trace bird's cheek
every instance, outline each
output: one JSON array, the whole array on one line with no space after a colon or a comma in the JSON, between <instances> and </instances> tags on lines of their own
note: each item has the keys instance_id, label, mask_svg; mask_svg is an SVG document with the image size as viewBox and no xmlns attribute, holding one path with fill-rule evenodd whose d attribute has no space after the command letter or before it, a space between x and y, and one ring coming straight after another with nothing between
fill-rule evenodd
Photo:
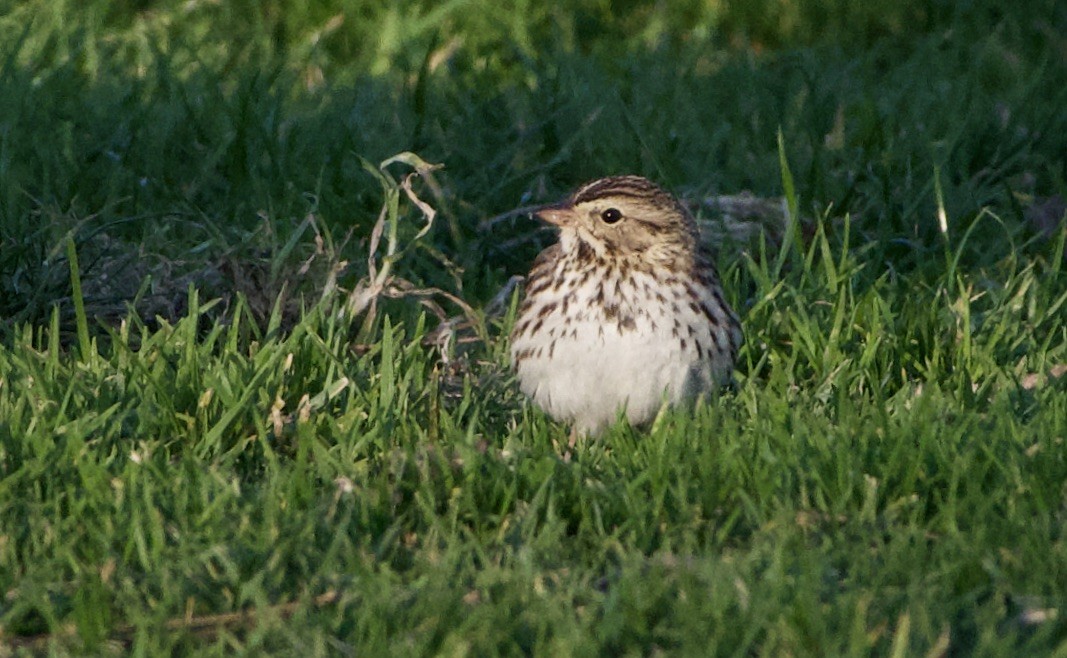
<instances>
[{"instance_id":1,"label":"bird's cheek","mask_svg":"<svg viewBox=\"0 0 1067 658\"><path fill-rule=\"evenodd\" d=\"M597 241L604 243L614 243L619 241L621 235L619 226L608 226L599 221L594 220L585 224L590 235L594 237Z\"/></svg>"},{"instance_id":2,"label":"bird's cheek","mask_svg":"<svg viewBox=\"0 0 1067 658\"><path fill-rule=\"evenodd\" d=\"M619 227L610 238L615 251L634 252L642 251L652 246L646 237L637 232L629 230L625 227Z\"/></svg>"}]
</instances>

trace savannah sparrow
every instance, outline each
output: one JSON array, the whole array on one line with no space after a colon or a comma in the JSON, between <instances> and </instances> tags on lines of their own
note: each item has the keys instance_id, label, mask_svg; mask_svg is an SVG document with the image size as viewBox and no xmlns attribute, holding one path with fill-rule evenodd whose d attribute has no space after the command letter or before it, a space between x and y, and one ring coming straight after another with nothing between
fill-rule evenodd
<instances>
[{"instance_id":1,"label":"savannah sparrow","mask_svg":"<svg viewBox=\"0 0 1067 658\"><path fill-rule=\"evenodd\" d=\"M651 421L665 401L674 404L696 398L729 378L742 337L739 320L724 300L714 263L699 243L697 225L687 210L670 194L641 176L621 176L598 179L583 186L563 202L538 208L535 215L559 228L559 241L539 254L528 277L526 291L512 335L511 355L522 390L552 417L571 424L574 432L595 434L614 422L620 409L635 426Z\"/></svg>"}]
</instances>

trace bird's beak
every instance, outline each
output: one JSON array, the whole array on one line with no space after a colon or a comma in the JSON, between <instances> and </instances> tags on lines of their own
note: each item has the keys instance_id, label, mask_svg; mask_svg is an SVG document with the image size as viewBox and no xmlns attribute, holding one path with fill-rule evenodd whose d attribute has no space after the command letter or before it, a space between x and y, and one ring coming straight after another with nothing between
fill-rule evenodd
<instances>
[{"instance_id":1,"label":"bird's beak","mask_svg":"<svg viewBox=\"0 0 1067 658\"><path fill-rule=\"evenodd\" d=\"M573 222L574 212L573 206L568 202L553 204L540 207L533 211L534 216L548 223L558 226L565 226Z\"/></svg>"}]
</instances>

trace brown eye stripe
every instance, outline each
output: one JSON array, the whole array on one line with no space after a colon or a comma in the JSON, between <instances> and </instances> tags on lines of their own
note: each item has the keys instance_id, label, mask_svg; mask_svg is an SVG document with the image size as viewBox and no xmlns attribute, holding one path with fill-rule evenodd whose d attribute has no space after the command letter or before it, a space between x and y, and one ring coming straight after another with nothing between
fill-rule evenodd
<instances>
[{"instance_id":1,"label":"brown eye stripe","mask_svg":"<svg viewBox=\"0 0 1067 658\"><path fill-rule=\"evenodd\" d=\"M675 231L675 227L663 225L658 223L641 219L635 218L635 221L641 224L647 232L653 235L669 234Z\"/></svg>"}]
</instances>

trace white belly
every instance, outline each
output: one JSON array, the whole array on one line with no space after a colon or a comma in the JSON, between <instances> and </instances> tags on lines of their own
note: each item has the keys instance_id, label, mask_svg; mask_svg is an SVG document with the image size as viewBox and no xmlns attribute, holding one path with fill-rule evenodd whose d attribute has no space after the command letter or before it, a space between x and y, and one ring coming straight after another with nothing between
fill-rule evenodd
<instances>
[{"instance_id":1,"label":"white belly","mask_svg":"<svg viewBox=\"0 0 1067 658\"><path fill-rule=\"evenodd\" d=\"M542 312L545 304L524 308L516 327L521 327L523 321L542 322L535 340L528 331L513 336L512 355L522 390L552 417L573 423L579 431L595 433L614 422L622 409L631 423L640 424L651 420L665 401L674 404L694 398L725 378L733 367L729 336L730 327L724 312L719 328L712 325L704 314L691 308L684 286L665 295L661 303L639 294L641 279L629 289L613 290L604 304L578 306L577 299L593 299L593 292L582 290L569 296L567 313L562 313L562 295L551 312ZM605 306L615 306L616 313L605 312ZM636 299L646 300L644 304L635 304Z\"/></svg>"}]
</instances>

